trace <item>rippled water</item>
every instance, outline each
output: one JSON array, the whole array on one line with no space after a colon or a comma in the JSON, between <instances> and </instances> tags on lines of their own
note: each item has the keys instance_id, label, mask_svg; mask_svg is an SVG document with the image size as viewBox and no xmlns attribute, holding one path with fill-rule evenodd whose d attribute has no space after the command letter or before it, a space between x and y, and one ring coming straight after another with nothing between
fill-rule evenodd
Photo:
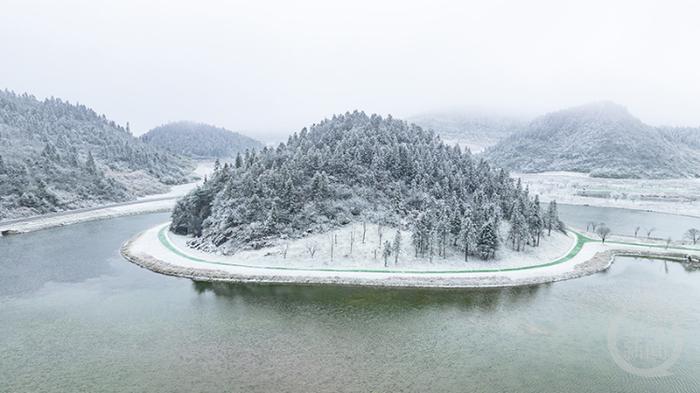
<instances>
[{"instance_id":1,"label":"rippled water","mask_svg":"<svg viewBox=\"0 0 700 393\"><path fill-rule=\"evenodd\" d=\"M698 392L700 385L700 273L687 271L680 264L649 260L619 259L608 272L572 281L517 289L456 291L206 284L158 275L125 262L118 254L119 245L131 235L168 218L158 214L88 223L0 239L0 392L126 392L301 391L608 392ZM670 358L669 376L643 376ZM640 376L630 372L630 366L643 370Z\"/></svg>"}]
</instances>

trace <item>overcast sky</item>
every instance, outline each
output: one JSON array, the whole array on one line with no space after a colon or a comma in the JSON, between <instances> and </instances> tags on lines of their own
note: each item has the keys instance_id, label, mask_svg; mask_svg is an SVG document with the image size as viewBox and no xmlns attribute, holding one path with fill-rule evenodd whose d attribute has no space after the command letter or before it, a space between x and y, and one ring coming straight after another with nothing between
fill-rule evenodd
<instances>
[{"instance_id":1,"label":"overcast sky","mask_svg":"<svg viewBox=\"0 0 700 393\"><path fill-rule=\"evenodd\" d=\"M612 100L627 106L631 112L651 124L700 125L700 8L695 1L542 1L382 1L378 0L194 1L0 0L0 87L41 97L54 96L83 103L122 124L129 120L136 135L167 121L186 119L208 122L270 141L335 113L356 109L402 117L433 110L475 107L529 115L598 100Z\"/></svg>"}]
</instances>

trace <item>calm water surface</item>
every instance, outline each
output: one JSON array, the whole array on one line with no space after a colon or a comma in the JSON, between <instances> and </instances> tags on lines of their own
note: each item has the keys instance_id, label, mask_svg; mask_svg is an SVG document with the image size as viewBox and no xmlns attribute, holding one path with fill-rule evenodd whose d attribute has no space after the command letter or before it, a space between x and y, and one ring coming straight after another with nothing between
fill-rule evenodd
<instances>
[{"instance_id":1,"label":"calm water surface","mask_svg":"<svg viewBox=\"0 0 700 393\"><path fill-rule=\"evenodd\" d=\"M135 233L167 219L167 215L155 214L82 224L0 239L0 392L222 392L311 391L596 392L698 392L700 386L700 272L687 272L681 264L620 258L608 272L576 280L517 289L457 291L205 284L158 275L123 261L117 252L121 243ZM666 360L669 376L645 375Z\"/></svg>"},{"instance_id":2,"label":"calm water surface","mask_svg":"<svg viewBox=\"0 0 700 393\"><path fill-rule=\"evenodd\" d=\"M700 219L693 217L643 211L639 210L572 205L559 205L558 209L561 217L567 224L580 229L586 229L588 222L605 223L616 234L633 236L636 228L641 227L638 233L639 237L646 237L648 231L652 229L651 236L663 239L670 237L675 240L682 240L686 231L691 228L700 229Z\"/></svg>"}]
</instances>

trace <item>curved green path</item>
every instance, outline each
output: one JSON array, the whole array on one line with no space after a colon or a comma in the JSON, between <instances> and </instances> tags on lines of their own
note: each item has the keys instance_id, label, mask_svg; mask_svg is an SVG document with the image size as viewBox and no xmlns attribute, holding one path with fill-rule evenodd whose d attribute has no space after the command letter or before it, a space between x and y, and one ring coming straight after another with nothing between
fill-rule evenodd
<instances>
[{"instance_id":1,"label":"curved green path","mask_svg":"<svg viewBox=\"0 0 700 393\"><path fill-rule=\"evenodd\" d=\"M445 270L411 270L383 269L364 269L360 268L354 269L322 268L300 268L281 266L264 266L230 263L212 261L192 256L183 252L172 243L166 234L168 227L166 224L158 233L158 237L161 244L171 251L179 256L195 262L205 263L215 265L240 267L245 268L273 270L338 272L381 273L433 274L466 273L491 273L528 270L552 266L564 263L575 257L581 250L586 243L596 242L600 241L588 237L569 228L568 232L574 235L576 239L576 243L567 254L555 260L545 263L527 266L496 269L467 269ZM700 251L700 249L694 248L673 246L667 247L661 244L656 244L636 243L617 241L607 241L606 244L614 244L654 248L658 248L691 251Z\"/></svg>"}]
</instances>

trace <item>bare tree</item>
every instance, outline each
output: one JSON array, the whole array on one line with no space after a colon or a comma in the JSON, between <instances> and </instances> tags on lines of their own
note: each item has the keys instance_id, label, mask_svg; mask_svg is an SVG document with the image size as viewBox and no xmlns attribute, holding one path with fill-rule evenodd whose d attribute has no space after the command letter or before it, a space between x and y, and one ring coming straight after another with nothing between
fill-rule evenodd
<instances>
[{"instance_id":1,"label":"bare tree","mask_svg":"<svg viewBox=\"0 0 700 393\"><path fill-rule=\"evenodd\" d=\"M318 249L318 244L314 241L310 241L305 244L305 247L311 258L313 258Z\"/></svg>"},{"instance_id":2,"label":"bare tree","mask_svg":"<svg viewBox=\"0 0 700 393\"><path fill-rule=\"evenodd\" d=\"M602 223L596 227L596 232L600 237L602 241L604 244L606 239L609 234L610 234L611 230L603 223Z\"/></svg>"},{"instance_id":3,"label":"bare tree","mask_svg":"<svg viewBox=\"0 0 700 393\"><path fill-rule=\"evenodd\" d=\"M592 221L591 221L587 223L587 230L592 232L596 232L596 228L598 224Z\"/></svg>"},{"instance_id":4,"label":"bare tree","mask_svg":"<svg viewBox=\"0 0 700 393\"><path fill-rule=\"evenodd\" d=\"M699 229L691 228L685 233L685 237L688 239L692 241L693 245L696 245L698 240L700 240L700 231Z\"/></svg>"},{"instance_id":5,"label":"bare tree","mask_svg":"<svg viewBox=\"0 0 700 393\"><path fill-rule=\"evenodd\" d=\"M380 246L384 243L382 243L383 233L383 226L380 224L379 224L377 229L379 238L379 244Z\"/></svg>"},{"instance_id":6,"label":"bare tree","mask_svg":"<svg viewBox=\"0 0 700 393\"><path fill-rule=\"evenodd\" d=\"M640 226L637 226L635 229L634 234L635 239L638 235L639 230L641 229Z\"/></svg>"},{"instance_id":7,"label":"bare tree","mask_svg":"<svg viewBox=\"0 0 700 393\"><path fill-rule=\"evenodd\" d=\"M362 226L363 230L362 237L362 244L365 244L366 232L366 221L363 221Z\"/></svg>"},{"instance_id":8,"label":"bare tree","mask_svg":"<svg viewBox=\"0 0 700 393\"><path fill-rule=\"evenodd\" d=\"M665 247L667 249L668 249L670 244L672 240L669 236L666 240Z\"/></svg>"},{"instance_id":9,"label":"bare tree","mask_svg":"<svg viewBox=\"0 0 700 393\"><path fill-rule=\"evenodd\" d=\"M352 255L353 248L354 242L354 228L351 228L350 239L350 250L349 254Z\"/></svg>"},{"instance_id":10,"label":"bare tree","mask_svg":"<svg viewBox=\"0 0 700 393\"><path fill-rule=\"evenodd\" d=\"M289 246L288 242L287 244L284 245L282 249L283 259L286 259Z\"/></svg>"},{"instance_id":11,"label":"bare tree","mask_svg":"<svg viewBox=\"0 0 700 393\"><path fill-rule=\"evenodd\" d=\"M655 229L654 227L647 229L647 238L650 238L652 233L653 231L654 233Z\"/></svg>"},{"instance_id":12,"label":"bare tree","mask_svg":"<svg viewBox=\"0 0 700 393\"><path fill-rule=\"evenodd\" d=\"M334 255L334 245L333 236L331 236L330 241L330 257L331 261L333 261Z\"/></svg>"}]
</instances>

